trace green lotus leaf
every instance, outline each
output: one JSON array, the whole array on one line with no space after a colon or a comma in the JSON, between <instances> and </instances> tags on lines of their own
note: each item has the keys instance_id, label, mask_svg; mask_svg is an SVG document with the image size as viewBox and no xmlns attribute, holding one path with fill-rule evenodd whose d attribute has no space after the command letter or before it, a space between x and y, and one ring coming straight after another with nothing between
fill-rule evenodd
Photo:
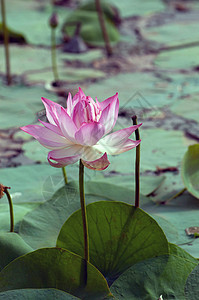
<instances>
[{"instance_id":1,"label":"green lotus leaf","mask_svg":"<svg viewBox=\"0 0 199 300\"><path fill-rule=\"evenodd\" d=\"M82 299L102 299L111 294L106 281L106 280L96 268L89 263L87 263L80 257L66 250L58 248L43 248L20 257L11 263L0 272L0 292L11 290L29 288L54 288L65 291ZM85 275L86 272L87 278Z\"/></svg>"},{"instance_id":2,"label":"green lotus leaf","mask_svg":"<svg viewBox=\"0 0 199 300\"><path fill-rule=\"evenodd\" d=\"M184 183L185 186L190 193L194 196L199 199L199 144L195 144L190 146L184 156L182 163L182 176Z\"/></svg>"},{"instance_id":3,"label":"green lotus leaf","mask_svg":"<svg viewBox=\"0 0 199 300\"><path fill-rule=\"evenodd\" d=\"M136 300L140 299L145 300L150 300L159 299L160 295L162 295L164 300L168 300L175 299L185 300L184 293L184 288L187 277L197 264L190 261L174 255L163 255L139 262L130 268L125 272L115 281L111 287L111 291L117 299L127 299Z\"/></svg>"},{"instance_id":4,"label":"green lotus leaf","mask_svg":"<svg viewBox=\"0 0 199 300\"><path fill-rule=\"evenodd\" d=\"M12 232L6 233L8 232L0 232L0 258L1 256L0 263L0 270L2 269L12 261L16 258L20 256L30 252L33 250L30 246L26 244L22 238L17 234Z\"/></svg>"},{"instance_id":5,"label":"green lotus leaf","mask_svg":"<svg viewBox=\"0 0 199 300\"><path fill-rule=\"evenodd\" d=\"M164 233L155 220L142 210L121 202L101 201L87 205L88 224L90 252L90 262L97 267L108 280L110 282L116 278L129 267L138 262L148 258L168 253L168 243ZM83 234L81 210L78 210L66 221L61 230L57 240L57 247L61 247L69 250L81 256L84 256L84 249Z\"/></svg>"}]
</instances>

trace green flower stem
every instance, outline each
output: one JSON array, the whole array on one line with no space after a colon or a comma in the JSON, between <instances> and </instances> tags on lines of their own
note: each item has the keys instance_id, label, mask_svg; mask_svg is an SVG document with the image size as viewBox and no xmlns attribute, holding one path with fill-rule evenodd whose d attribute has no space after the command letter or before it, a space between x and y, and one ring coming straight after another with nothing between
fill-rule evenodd
<instances>
[{"instance_id":1,"label":"green flower stem","mask_svg":"<svg viewBox=\"0 0 199 300\"><path fill-rule=\"evenodd\" d=\"M140 193L140 143L136 148L136 156L135 173L135 207L139 207ZM136 140L140 140L139 128L135 132ZM137 125L137 116L134 116L132 117L133 125Z\"/></svg>"},{"instance_id":2,"label":"green flower stem","mask_svg":"<svg viewBox=\"0 0 199 300\"><path fill-rule=\"evenodd\" d=\"M4 192L6 195L9 203L10 213L10 232L14 232L14 218L13 205L11 197L9 192L8 191L8 187L4 187Z\"/></svg>"},{"instance_id":3,"label":"green flower stem","mask_svg":"<svg viewBox=\"0 0 199 300\"><path fill-rule=\"evenodd\" d=\"M59 81L58 71L57 71L56 54L56 33L55 35L56 28L52 28L51 26L51 54L52 68L54 79L55 82Z\"/></svg>"},{"instance_id":4,"label":"green flower stem","mask_svg":"<svg viewBox=\"0 0 199 300\"><path fill-rule=\"evenodd\" d=\"M2 21L2 25L4 40L5 53L6 63L6 72L7 84L10 85L11 83L10 66L9 46L9 37L7 28L6 23L6 17L5 4L4 0L1 0L1 9Z\"/></svg>"},{"instance_id":5,"label":"green flower stem","mask_svg":"<svg viewBox=\"0 0 199 300\"><path fill-rule=\"evenodd\" d=\"M79 167L79 182L80 198L82 217L83 226L84 240L84 258L88 263L89 261L89 244L88 229L88 225L87 218L85 201L84 188L84 166L82 163L81 159L80 158Z\"/></svg>"},{"instance_id":6,"label":"green flower stem","mask_svg":"<svg viewBox=\"0 0 199 300\"><path fill-rule=\"evenodd\" d=\"M95 0L96 10L98 14L99 21L101 28L103 36L104 42L105 42L105 46L107 54L108 57L112 55L113 53L110 43L108 34L105 24L105 22L102 9L101 6L100 0Z\"/></svg>"},{"instance_id":7,"label":"green flower stem","mask_svg":"<svg viewBox=\"0 0 199 300\"><path fill-rule=\"evenodd\" d=\"M67 176L66 172L65 167L62 167L62 171L65 183L66 185L68 183Z\"/></svg>"}]
</instances>

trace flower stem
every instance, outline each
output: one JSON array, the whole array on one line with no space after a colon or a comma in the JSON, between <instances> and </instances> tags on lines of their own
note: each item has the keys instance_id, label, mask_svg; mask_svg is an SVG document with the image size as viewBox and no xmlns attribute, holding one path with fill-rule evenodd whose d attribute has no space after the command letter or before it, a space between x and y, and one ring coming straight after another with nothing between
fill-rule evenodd
<instances>
[{"instance_id":1,"label":"flower stem","mask_svg":"<svg viewBox=\"0 0 199 300\"><path fill-rule=\"evenodd\" d=\"M56 29L51 27L51 54L52 68L54 79L55 82L59 81L58 71L57 71L56 54L56 37L55 33Z\"/></svg>"},{"instance_id":2,"label":"flower stem","mask_svg":"<svg viewBox=\"0 0 199 300\"><path fill-rule=\"evenodd\" d=\"M98 14L99 21L101 28L103 36L104 42L105 42L105 46L108 58L109 57L113 54L113 53L110 43L109 37L108 34L106 27L104 18L103 13L101 6L100 0L95 0L96 9Z\"/></svg>"},{"instance_id":3,"label":"flower stem","mask_svg":"<svg viewBox=\"0 0 199 300\"><path fill-rule=\"evenodd\" d=\"M10 213L10 232L14 232L14 218L13 205L11 197L9 192L8 191L9 187L4 187L4 192L6 195L9 203Z\"/></svg>"},{"instance_id":4,"label":"flower stem","mask_svg":"<svg viewBox=\"0 0 199 300\"><path fill-rule=\"evenodd\" d=\"M62 171L65 183L66 185L68 183L67 179L67 175L66 172L65 167L62 167Z\"/></svg>"},{"instance_id":5,"label":"flower stem","mask_svg":"<svg viewBox=\"0 0 199 300\"><path fill-rule=\"evenodd\" d=\"M89 246L88 229L88 225L87 218L85 201L84 188L84 166L82 163L81 159L80 158L79 167L79 182L80 198L82 217L83 226L84 240L84 258L88 263L89 261Z\"/></svg>"},{"instance_id":6,"label":"flower stem","mask_svg":"<svg viewBox=\"0 0 199 300\"><path fill-rule=\"evenodd\" d=\"M140 193L140 143L136 148L136 156L135 173L135 207L139 207ZM139 129L136 129L135 132L136 140L140 140L140 138ZM134 116L132 117L133 125L137 125L137 116Z\"/></svg>"},{"instance_id":7,"label":"flower stem","mask_svg":"<svg viewBox=\"0 0 199 300\"><path fill-rule=\"evenodd\" d=\"M5 53L6 63L6 72L7 84L10 85L11 83L10 66L9 46L9 39L8 30L6 24L6 17L5 4L4 0L1 0L1 9L2 21L2 25L4 40Z\"/></svg>"}]
</instances>

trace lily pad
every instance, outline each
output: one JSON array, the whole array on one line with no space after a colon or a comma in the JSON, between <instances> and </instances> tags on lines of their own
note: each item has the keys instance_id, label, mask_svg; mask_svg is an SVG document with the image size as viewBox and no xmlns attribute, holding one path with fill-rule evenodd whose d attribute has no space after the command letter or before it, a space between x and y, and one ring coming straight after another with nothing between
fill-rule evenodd
<instances>
[{"instance_id":1,"label":"lily pad","mask_svg":"<svg viewBox=\"0 0 199 300\"><path fill-rule=\"evenodd\" d=\"M183 117L184 118L191 120L196 120L194 121L199 122L199 119L197 111L198 107L198 94L191 96L184 99L179 99L174 102L174 103L170 108L172 112Z\"/></svg>"},{"instance_id":2,"label":"lily pad","mask_svg":"<svg viewBox=\"0 0 199 300\"><path fill-rule=\"evenodd\" d=\"M199 51L198 47L193 47L191 48L186 48L175 50L160 53L157 57L155 61L155 65L160 69L169 70L185 70L193 68L199 65L199 61L198 54L199 56Z\"/></svg>"},{"instance_id":3,"label":"lily pad","mask_svg":"<svg viewBox=\"0 0 199 300\"><path fill-rule=\"evenodd\" d=\"M133 207L125 203L119 202L101 201L87 205L88 226L89 236L90 262L95 265L110 282L114 280L127 269L134 264L145 259L168 253L168 242L163 232L155 220L143 211L141 209ZM81 256L84 256L84 249L83 234L81 210L78 210L65 222L59 234L57 241L57 246L67 249Z\"/></svg>"},{"instance_id":4,"label":"lily pad","mask_svg":"<svg viewBox=\"0 0 199 300\"><path fill-rule=\"evenodd\" d=\"M61 169L57 169L53 168L48 164L40 164L36 165L30 165L22 166L15 168L0 169L0 177L3 184L11 187L10 193L12 197L14 204L32 202L39 202L39 203L51 198L56 191L57 190L65 185ZM78 174L78 169L73 166L69 166L65 169L68 174L68 179L71 180L77 178ZM5 197L1 199L1 203L7 204L7 199ZM22 211L24 209L21 207Z\"/></svg>"},{"instance_id":5,"label":"lily pad","mask_svg":"<svg viewBox=\"0 0 199 300\"><path fill-rule=\"evenodd\" d=\"M106 77L106 74L102 71L94 69L94 70L90 68L79 68L63 67L63 63L62 61L62 65L57 67L59 67L59 77L60 79L69 83L74 83L75 87L77 87L77 81L78 83L91 79L100 79ZM52 82L54 81L54 78L51 68L46 69L37 71L32 73L26 74L25 79L25 81L29 84L37 84L41 83Z\"/></svg>"},{"instance_id":6,"label":"lily pad","mask_svg":"<svg viewBox=\"0 0 199 300\"><path fill-rule=\"evenodd\" d=\"M160 77L156 78L153 74L146 73L132 72L134 73L120 74L116 75L91 85L85 90L86 94L94 98L97 96L99 101L102 101L118 92L119 94L120 110L127 110L134 111L138 108L145 109L143 108L151 109L156 113L156 108L172 104L172 98L171 96L172 92L176 92L176 86L172 85L169 81Z\"/></svg>"},{"instance_id":7,"label":"lily pad","mask_svg":"<svg viewBox=\"0 0 199 300\"><path fill-rule=\"evenodd\" d=\"M190 193L194 196L199 199L199 144L195 144L190 146L184 156L182 163L182 176L184 183L185 186Z\"/></svg>"},{"instance_id":8,"label":"lily pad","mask_svg":"<svg viewBox=\"0 0 199 300\"><path fill-rule=\"evenodd\" d=\"M42 96L56 102L56 96L51 94L47 92L41 87L27 87L22 85L12 86L7 87L7 86L0 84L0 104L1 108L0 113L0 128L3 129L22 126L32 123L36 122L37 118L35 113L44 109L41 99Z\"/></svg>"},{"instance_id":9,"label":"lily pad","mask_svg":"<svg viewBox=\"0 0 199 300\"><path fill-rule=\"evenodd\" d=\"M4 232L0 232L0 258L1 256L0 265L0 270L1 270L12 261L16 258L27 253L32 252L33 249L28 245L24 242L24 241L18 234L11 232L8 233Z\"/></svg>"},{"instance_id":10,"label":"lily pad","mask_svg":"<svg viewBox=\"0 0 199 300\"><path fill-rule=\"evenodd\" d=\"M142 141L141 142L141 159L140 164L141 172L148 170L155 171L159 168L178 167L185 152L187 148L187 141L183 133L179 131L168 131L158 128L148 129L144 129L140 128L140 133ZM135 154L136 152L134 148L133 150L126 152L116 156L109 156L110 164L106 171L114 171L122 173L128 173L134 171ZM136 139L135 138L132 134L132 139Z\"/></svg>"},{"instance_id":11,"label":"lily pad","mask_svg":"<svg viewBox=\"0 0 199 300\"><path fill-rule=\"evenodd\" d=\"M199 30L199 26L197 21L182 21L178 20L178 22L173 22L175 23L168 22L168 24L160 25L155 27L147 26L142 30L143 36L148 40L153 41L157 43L160 43L161 46L168 46L166 47L184 45L182 44L197 42L198 40L197 31ZM184 56L185 60L188 58Z\"/></svg>"},{"instance_id":12,"label":"lily pad","mask_svg":"<svg viewBox=\"0 0 199 300\"><path fill-rule=\"evenodd\" d=\"M123 1L117 0L110 0L109 2L113 4L113 5L117 7L120 13L123 18L131 17L134 15L141 16L152 13L156 12L161 11L164 9L164 6L162 2L158 0L151 0L146 2L144 6L139 0L130 0L132 1L124 0ZM84 2L87 2L87 0L86 1L84 0Z\"/></svg>"},{"instance_id":13,"label":"lily pad","mask_svg":"<svg viewBox=\"0 0 199 300\"><path fill-rule=\"evenodd\" d=\"M199 203L198 199L197 199L187 192L177 198L172 200L166 205L149 205L144 209L151 215L157 215L163 218L173 225L173 228L177 229L178 234L178 238L175 243L194 257L198 257L199 239L195 239L190 237L185 234L185 229L189 227L198 226L198 215ZM161 200L161 198L158 199Z\"/></svg>"},{"instance_id":14,"label":"lily pad","mask_svg":"<svg viewBox=\"0 0 199 300\"><path fill-rule=\"evenodd\" d=\"M185 292L186 300L191 300L197 297L195 296L198 295L199 291L199 266L197 265L188 277L186 283L185 288Z\"/></svg>"},{"instance_id":15,"label":"lily pad","mask_svg":"<svg viewBox=\"0 0 199 300\"><path fill-rule=\"evenodd\" d=\"M91 50L90 50L85 53L65 53L63 52L59 54L61 59L63 59L65 61L70 61L68 62L75 61L81 61L83 63L91 63L91 62L96 60L102 57L103 55L103 51L100 49L93 49Z\"/></svg>"},{"instance_id":16,"label":"lily pad","mask_svg":"<svg viewBox=\"0 0 199 300\"><path fill-rule=\"evenodd\" d=\"M11 0L7 0L6 2L7 22L10 27L17 31L21 32L26 38L28 42L33 45L41 45L50 46L50 28L48 24L49 23L49 19L52 13L52 7L49 1L36 2L32 0L25 1L23 0L19 0L16 2ZM69 8L63 10L63 7L56 7L56 11L58 15L59 22L57 32L59 32L64 19L70 12Z\"/></svg>"},{"instance_id":17,"label":"lily pad","mask_svg":"<svg viewBox=\"0 0 199 300\"><path fill-rule=\"evenodd\" d=\"M80 203L78 181L68 182L68 184L55 192L51 199L47 201L25 216L21 224L19 231L24 240L35 249L42 247L56 246L57 237L63 225L68 217L73 213L80 208ZM134 192L130 189L114 186L109 184L94 182L88 180L85 185L86 202L87 204L101 200L113 200L122 201L134 204ZM151 201L149 199L142 195L141 196L141 206ZM48 192L47 188L50 183L49 179L45 184L45 191ZM53 193L53 188L49 186L49 192ZM52 176L52 182L55 182Z\"/></svg>"},{"instance_id":18,"label":"lily pad","mask_svg":"<svg viewBox=\"0 0 199 300\"><path fill-rule=\"evenodd\" d=\"M111 294L105 279L99 271L89 263L86 264L87 272L87 280L85 285L85 263L83 259L67 250L55 248L43 248L18 258L1 271L0 276L0 291L3 292L9 290L29 288L56 288L70 293L75 296L86 299L100 299Z\"/></svg>"},{"instance_id":19,"label":"lily pad","mask_svg":"<svg viewBox=\"0 0 199 300\"><path fill-rule=\"evenodd\" d=\"M80 299L65 292L55 289L19 289L17 290L13 290L5 292L1 292L0 294L0 298L1 300L5 299L10 300L16 299L14 300L33 300L37 299L42 300L47 300L45 299L52 300L56 299L63 300L75 300Z\"/></svg>"},{"instance_id":20,"label":"lily pad","mask_svg":"<svg viewBox=\"0 0 199 300\"><path fill-rule=\"evenodd\" d=\"M187 277L197 264L177 256L173 255L165 255L146 260L138 263L131 267L116 280L111 287L111 291L117 299L130 299L135 300L139 299L146 300L151 300L158 299L162 295L164 300L177 299L185 300L184 293L184 288Z\"/></svg>"},{"instance_id":21,"label":"lily pad","mask_svg":"<svg viewBox=\"0 0 199 300\"><path fill-rule=\"evenodd\" d=\"M94 181L101 182L102 184L106 182L107 183L113 184L117 186L125 187L129 189L135 190L135 185L134 174L129 175L111 174L110 175L110 176L95 178ZM165 179L165 177L163 176L155 176L151 175L149 176L145 175L147 176L142 175L144 176L140 176L140 190L141 194L146 196L149 195L154 192L161 186Z\"/></svg>"}]
</instances>

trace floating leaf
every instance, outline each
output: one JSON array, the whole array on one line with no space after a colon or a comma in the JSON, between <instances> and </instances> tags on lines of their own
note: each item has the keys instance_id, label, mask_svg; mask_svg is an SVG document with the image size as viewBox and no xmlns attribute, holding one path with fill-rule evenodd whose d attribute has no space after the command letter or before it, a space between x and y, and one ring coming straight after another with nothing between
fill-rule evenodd
<instances>
[{"instance_id":1,"label":"floating leaf","mask_svg":"<svg viewBox=\"0 0 199 300\"><path fill-rule=\"evenodd\" d=\"M130 268L125 272L115 281L111 287L111 291L117 299L128 299L135 300L139 299L146 300L151 300L158 299L161 294L164 300L179 299L184 300L184 287L187 277L196 265L195 263L174 255L165 255L143 261L136 264Z\"/></svg>"},{"instance_id":2,"label":"floating leaf","mask_svg":"<svg viewBox=\"0 0 199 300\"><path fill-rule=\"evenodd\" d=\"M141 139L142 139L141 146L141 164L140 168L142 172L148 170L155 171L159 168L177 167L181 164L181 159L186 151L187 147L186 143L187 141L183 133L179 131L168 131L158 128L154 128L150 129L140 129ZM135 155L136 152L134 148L133 150L114 156L110 156L109 160L111 163L109 167L109 171L114 171L124 173L128 173L134 171L134 167Z\"/></svg>"},{"instance_id":3,"label":"floating leaf","mask_svg":"<svg viewBox=\"0 0 199 300\"><path fill-rule=\"evenodd\" d=\"M99 299L109 295L110 293L106 280L98 270L89 263L87 263L87 281L85 287L85 261L80 257L66 250L57 248L43 248L18 258L1 271L0 276L0 291L29 288L56 288L70 293L75 296L85 299Z\"/></svg>"},{"instance_id":4,"label":"floating leaf","mask_svg":"<svg viewBox=\"0 0 199 300\"><path fill-rule=\"evenodd\" d=\"M19 300L33 300L37 299L42 300L47 300L45 299L52 300L56 299L63 300L75 300L80 299L65 292L55 289L19 289L17 290L13 290L5 292L1 292L0 295L0 299L3 300L7 299L8 300L14 300L12 299Z\"/></svg>"},{"instance_id":5,"label":"floating leaf","mask_svg":"<svg viewBox=\"0 0 199 300\"><path fill-rule=\"evenodd\" d=\"M24 241L18 234L9 232L9 233L4 232L0 232L0 258L1 256L0 265L0 270L2 269L12 261L16 258L32 251L32 248L24 242Z\"/></svg>"},{"instance_id":6,"label":"floating leaf","mask_svg":"<svg viewBox=\"0 0 199 300\"><path fill-rule=\"evenodd\" d=\"M155 65L160 69L169 70L174 70L181 69L179 70L185 69L187 70L199 65L198 53L198 47L194 47L190 48L186 47L184 48L170 51L162 52L158 55L155 61Z\"/></svg>"},{"instance_id":7,"label":"floating leaf","mask_svg":"<svg viewBox=\"0 0 199 300\"><path fill-rule=\"evenodd\" d=\"M120 202L100 201L87 206L90 258L91 263L99 269L109 281L112 281L128 268L139 261L152 257L168 253L168 242L162 230L153 218L140 209L131 206L125 203ZM81 256L84 256L84 249L83 234L81 210L78 210L66 221L61 230L57 242L57 246L65 248Z\"/></svg>"},{"instance_id":8,"label":"floating leaf","mask_svg":"<svg viewBox=\"0 0 199 300\"><path fill-rule=\"evenodd\" d=\"M197 94L190 97L188 97L176 100L170 108L172 112L183 117L184 118L191 120L196 120L194 121L199 122L198 113L198 94Z\"/></svg>"},{"instance_id":9,"label":"floating leaf","mask_svg":"<svg viewBox=\"0 0 199 300\"><path fill-rule=\"evenodd\" d=\"M182 176L184 183L185 186L190 193L194 196L199 199L199 144L195 144L190 146L184 156L182 163Z\"/></svg>"},{"instance_id":10,"label":"floating leaf","mask_svg":"<svg viewBox=\"0 0 199 300\"><path fill-rule=\"evenodd\" d=\"M7 129L7 128L23 126L37 121L36 113L44 109L44 107L41 100L41 96L48 98L56 102L56 96L53 95L46 91L41 87L28 87L21 85L7 86L0 83L0 107L1 105L0 114L0 128L3 129ZM13 55L17 59L17 63L23 59L24 62L23 49L21 53L22 58L20 59L18 55ZM17 65L17 71L21 65ZM17 106L12 104L17 103ZM11 55L12 58L12 52ZM30 57L31 60L31 54Z\"/></svg>"},{"instance_id":11,"label":"floating leaf","mask_svg":"<svg viewBox=\"0 0 199 300\"><path fill-rule=\"evenodd\" d=\"M110 176L95 178L94 181L100 182L106 186L107 183L115 185L116 187L120 186L121 187L126 187L127 189L131 189L131 187L133 191L135 188L134 174L128 175L124 175L116 174L114 175L110 174ZM154 192L159 188L164 181L165 180L165 176L157 176L149 175L151 176L146 176L142 175L144 176L140 176L140 190L141 194L146 196L149 195ZM100 187L101 189L101 184Z\"/></svg>"},{"instance_id":12,"label":"floating leaf","mask_svg":"<svg viewBox=\"0 0 199 300\"><path fill-rule=\"evenodd\" d=\"M171 22L166 22L166 24L162 24L161 26L145 26L142 31L144 37L148 40L153 41L156 43L158 43L162 46L168 46L166 47L175 46L179 46L188 43L197 42L198 40L197 32L199 28L199 26L197 20L185 21L182 17L182 21L178 20L178 22L174 21L173 23ZM187 58L185 55L184 60L186 61ZM184 62L182 59L182 63ZM169 52L166 53L169 54Z\"/></svg>"},{"instance_id":13,"label":"floating leaf","mask_svg":"<svg viewBox=\"0 0 199 300\"><path fill-rule=\"evenodd\" d=\"M138 0L130 0L132 1L126 0L121 1L119 0L110 0L111 3L118 8L120 12L122 17L125 18L135 16L144 16L144 15L160 11L164 10L165 8L164 4L161 1L157 0L151 0L144 3L144 4Z\"/></svg>"}]
</instances>

